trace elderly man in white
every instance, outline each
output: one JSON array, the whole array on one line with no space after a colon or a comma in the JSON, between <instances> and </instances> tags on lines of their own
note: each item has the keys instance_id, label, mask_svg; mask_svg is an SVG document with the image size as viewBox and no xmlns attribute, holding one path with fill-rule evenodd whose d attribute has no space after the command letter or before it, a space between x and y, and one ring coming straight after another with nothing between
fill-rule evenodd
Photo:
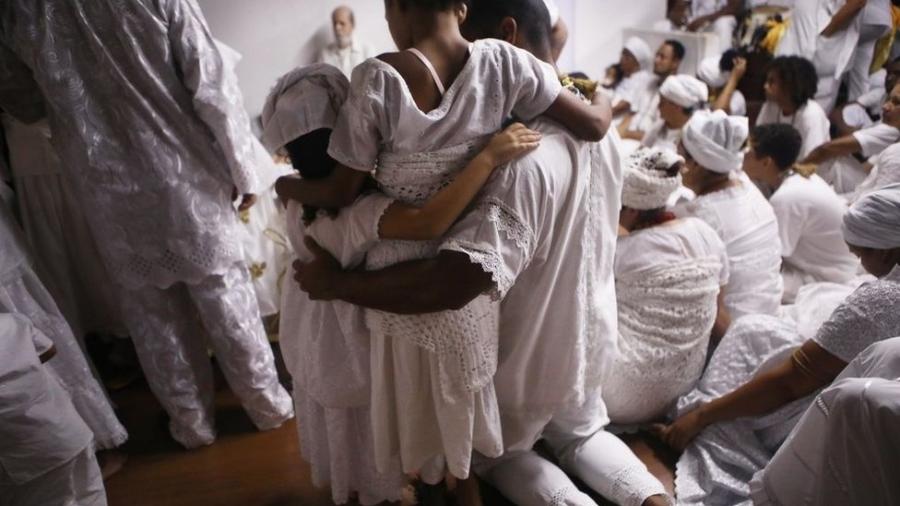
<instances>
[{"instance_id":1,"label":"elderly man in white","mask_svg":"<svg viewBox=\"0 0 900 506\"><path fill-rule=\"evenodd\" d=\"M319 55L318 62L332 65L340 69L345 76L349 79L354 68L368 58L375 56L373 49L368 44L358 41L354 35L356 25L354 12L348 6L338 6L332 13L332 26L335 40L324 48Z\"/></svg>"}]
</instances>

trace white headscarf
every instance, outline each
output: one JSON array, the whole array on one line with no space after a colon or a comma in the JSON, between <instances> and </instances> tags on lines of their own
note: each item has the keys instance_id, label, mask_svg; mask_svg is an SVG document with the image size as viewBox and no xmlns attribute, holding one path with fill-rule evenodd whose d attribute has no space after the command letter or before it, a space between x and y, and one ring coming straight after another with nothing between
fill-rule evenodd
<instances>
[{"instance_id":1,"label":"white headscarf","mask_svg":"<svg viewBox=\"0 0 900 506\"><path fill-rule=\"evenodd\" d=\"M684 108L688 108L695 109L705 105L708 99L708 86L696 78L688 75L681 74L670 76L665 80L660 88L660 94L664 97Z\"/></svg>"},{"instance_id":2,"label":"white headscarf","mask_svg":"<svg viewBox=\"0 0 900 506\"><path fill-rule=\"evenodd\" d=\"M855 246L884 250L900 248L900 184L894 184L868 194L859 199L844 215L842 229L846 242Z\"/></svg>"},{"instance_id":3,"label":"white headscarf","mask_svg":"<svg viewBox=\"0 0 900 506\"><path fill-rule=\"evenodd\" d=\"M677 163L683 163L684 159L671 151L654 148L641 148L630 155L626 162L626 171L623 183L622 205L626 207L638 210L647 210L664 208L670 196L681 184L682 179L680 173L673 177L666 176L665 172Z\"/></svg>"},{"instance_id":4,"label":"white headscarf","mask_svg":"<svg viewBox=\"0 0 900 506\"><path fill-rule=\"evenodd\" d=\"M641 70L651 70L654 57L654 53L648 44L642 39L633 35L624 43L624 48L632 54L640 65Z\"/></svg>"},{"instance_id":5,"label":"white headscarf","mask_svg":"<svg viewBox=\"0 0 900 506\"><path fill-rule=\"evenodd\" d=\"M315 130L325 128L333 128L339 112L349 93L349 82L340 70L328 64L315 64L294 70L281 77L271 91L264 106L261 119L263 128L262 139L264 146L274 154L288 143Z\"/></svg>"},{"instance_id":6,"label":"white headscarf","mask_svg":"<svg viewBox=\"0 0 900 506\"><path fill-rule=\"evenodd\" d=\"M682 132L682 142L689 155L706 169L717 173L726 174L740 169L743 162L743 154L742 149L749 133L748 119L744 117L730 116L723 111L719 110L713 112L702 110L694 113Z\"/></svg>"},{"instance_id":7,"label":"white headscarf","mask_svg":"<svg viewBox=\"0 0 900 506\"><path fill-rule=\"evenodd\" d=\"M726 83L730 73L722 71L719 66L720 58L716 56L704 59L700 62L697 73L697 77L709 86L713 88L722 88Z\"/></svg>"}]
</instances>

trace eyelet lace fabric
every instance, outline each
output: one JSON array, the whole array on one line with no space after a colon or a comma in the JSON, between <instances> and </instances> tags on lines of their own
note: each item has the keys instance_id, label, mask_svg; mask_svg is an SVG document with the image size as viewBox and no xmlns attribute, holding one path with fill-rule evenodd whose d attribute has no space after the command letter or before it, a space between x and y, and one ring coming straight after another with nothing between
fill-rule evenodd
<instances>
[{"instance_id":1,"label":"eyelet lace fabric","mask_svg":"<svg viewBox=\"0 0 900 506\"><path fill-rule=\"evenodd\" d=\"M639 423L649 421L665 413L680 396L688 392L700 377L704 365L709 335L716 316L720 263L714 256L695 260L691 259L679 264L660 266L626 274L617 278L616 287L618 301L619 353L604 389L604 396L611 420L615 423Z\"/></svg>"},{"instance_id":2,"label":"eyelet lace fabric","mask_svg":"<svg viewBox=\"0 0 900 506\"><path fill-rule=\"evenodd\" d=\"M388 388L395 391L374 394L376 398L396 398L398 403L406 407L400 415L413 412L440 413L452 406L460 413L469 413L456 421L441 421L440 436L450 472L463 479L469 475L468 462L473 449L495 455L502 449L502 438L499 431L499 415L493 390L492 379L497 367L499 320L499 303L487 296L480 296L459 310L416 315L401 315L366 309L366 322L372 335L372 347L385 347L380 351L393 356L393 371L372 371L373 376L381 374L388 376L421 369L436 379L437 390L432 390L431 405L409 408L409 404L420 404L423 400L407 390L410 386L385 386L404 380L395 378L385 383L375 380L373 388ZM403 155L385 153L380 156L375 176L383 192L393 198L410 203L422 203L450 182L455 174L466 166L488 140L487 136L466 143L437 151ZM376 446L376 457L381 467L392 454L402 454L404 470L412 470L435 457L427 446L419 444L403 423L391 418L390 412L374 409L376 439L381 442L396 441L396 445ZM368 252L366 263L368 269L377 269L408 260L431 257L437 253L438 241L380 241ZM410 346L433 354L434 360L425 359Z\"/></svg>"}]
</instances>

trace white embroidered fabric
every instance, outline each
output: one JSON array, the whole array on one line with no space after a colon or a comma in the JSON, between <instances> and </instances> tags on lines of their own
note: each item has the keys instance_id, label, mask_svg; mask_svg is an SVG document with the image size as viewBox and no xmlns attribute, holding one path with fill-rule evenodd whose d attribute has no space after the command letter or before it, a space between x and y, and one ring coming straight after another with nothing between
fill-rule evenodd
<instances>
[{"instance_id":1,"label":"white embroidered fabric","mask_svg":"<svg viewBox=\"0 0 900 506\"><path fill-rule=\"evenodd\" d=\"M696 389L678 401L678 413L682 414L698 405L735 390L754 376L781 362L810 337L811 329L819 329L813 339L830 353L844 360L850 360L872 343L900 334L900 317L895 309L900 303L900 268L885 278L863 285L851 294L852 287L830 283L807 285L800 293L797 304L786 315L796 315L796 321L790 317L783 319L761 315L744 317L734 323L718 347ZM765 416L739 419L709 426L691 443L679 459L676 476L676 490L680 504L735 504L749 499L749 482L753 475L764 467L787 436L814 397L811 395L793 402Z\"/></svg>"},{"instance_id":2,"label":"white embroidered fabric","mask_svg":"<svg viewBox=\"0 0 900 506\"><path fill-rule=\"evenodd\" d=\"M346 504L354 498L364 506L399 501L407 478L401 471L399 462L395 460L387 471L382 473L377 472L374 461L372 434L368 407L344 408L330 408L322 406L309 396L296 384L293 393L301 456L310 463L312 484L317 487L331 486L332 500L337 504Z\"/></svg>"},{"instance_id":3,"label":"white embroidered fabric","mask_svg":"<svg viewBox=\"0 0 900 506\"><path fill-rule=\"evenodd\" d=\"M234 188L240 193L254 193L259 182L254 169L252 135L235 75L226 66L195 0L102 0L87 2L17 0L5 3L0 19L0 33L12 59L20 60L31 73L14 66L0 65L0 80L15 84L0 95L0 103L17 102L16 89L39 87L47 102L47 111L57 147L69 171L69 181L78 193L104 261L113 279L131 288L148 285L164 288L178 281L197 282L212 274L223 274L243 256L231 196Z\"/></svg>"},{"instance_id":4,"label":"white embroidered fabric","mask_svg":"<svg viewBox=\"0 0 900 506\"><path fill-rule=\"evenodd\" d=\"M680 396L688 392L700 377L706 356L708 339L716 317L719 276L722 266L716 257L688 259L681 263L658 266L616 277L619 326L619 353L603 390L611 422L625 424L648 422L664 414Z\"/></svg>"},{"instance_id":5,"label":"white embroidered fabric","mask_svg":"<svg viewBox=\"0 0 900 506\"><path fill-rule=\"evenodd\" d=\"M499 304L484 294L459 310L415 315L401 315L366 309L366 323L372 334L373 355L384 357L392 356L390 371L373 371L374 406L373 413L376 442L376 453L379 469L384 469L390 457L400 455L406 472L418 471L424 463L440 454L445 454L450 472L461 478L468 477L470 456L473 448L487 455L498 455L502 448L499 426L499 412L493 390L492 378L497 366L499 314ZM484 146L488 139L484 136L460 145L435 151L405 155L382 153L375 176L384 194L392 198L413 203L422 203L447 184ZM437 243L420 241L381 241L369 250L366 260L367 269L376 269L407 260L430 257L437 253ZM421 444L422 434L411 434L412 429L397 419L419 413L428 418L437 415L438 439L443 445L442 451L436 454L432 443ZM433 382L431 396L424 397L409 389L422 388L418 374L428 374ZM405 406L399 414L382 405L387 398L395 399L391 406ZM451 407L456 412L454 416L441 416ZM394 392L379 391L382 387ZM423 351L428 354L423 362Z\"/></svg>"}]
</instances>

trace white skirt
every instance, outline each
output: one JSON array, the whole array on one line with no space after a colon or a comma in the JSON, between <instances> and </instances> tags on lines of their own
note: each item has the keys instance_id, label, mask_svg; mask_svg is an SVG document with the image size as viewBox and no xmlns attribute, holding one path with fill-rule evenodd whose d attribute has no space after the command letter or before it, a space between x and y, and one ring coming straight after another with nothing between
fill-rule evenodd
<instances>
[{"instance_id":1,"label":"white skirt","mask_svg":"<svg viewBox=\"0 0 900 506\"><path fill-rule=\"evenodd\" d=\"M400 470L399 462L394 462L381 472L376 470L369 411L369 407L345 408L326 408L310 397L295 383L293 394L302 458L311 465L313 485L323 487L330 485L335 504L346 504L353 495L358 495L358 502L365 506L377 504L384 501L399 501L407 481L405 476Z\"/></svg>"}]
</instances>

